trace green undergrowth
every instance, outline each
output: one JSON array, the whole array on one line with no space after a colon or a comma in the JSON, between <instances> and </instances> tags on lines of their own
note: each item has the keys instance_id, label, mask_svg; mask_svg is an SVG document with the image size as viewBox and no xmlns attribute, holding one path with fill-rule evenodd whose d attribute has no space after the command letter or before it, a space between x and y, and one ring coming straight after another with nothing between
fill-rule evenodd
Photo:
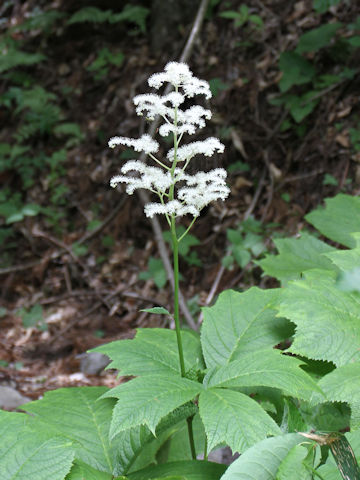
<instances>
[{"instance_id":1,"label":"green undergrowth","mask_svg":"<svg viewBox=\"0 0 360 480\"><path fill-rule=\"evenodd\" d=\"M181 378L175 331L155 328L138 329L135 339L121 340L97 347L95 351L108 355L112 361L108 368L116 370L125 380L114 388L98 387L64 388L46 393L42 399L23 405L24 413L0 412L0 468L3 480L69 480L152 479L295 480L359 478L360 436L360 307L359 271L360 267L360 198L339 194L305 217L317 232L303 234L296 238L275 239L277 255L268 254L258 262L266 274L279 279L282 288L261 290L255 286L244 292L230 290L222 292L214 305L203 309L204 319L200 334L183 328L182 337L186 375ZM225 444L241 456L228 467L204 460L192 460L188 436L188 423L192 425L196 455L203 456Z\"/></svg>"},{"instance_id":2,"label":"green undergrowth","mask_svg":"<svg viewBox=\"0 0 360 480\"><path fill-rule=\"evenodd\" d=\"M72 67L69 60L61 64L55 63L59 78L54 86L44 74L46 63L52 61L54 43L58 42L61 36L71 35L71 29L82 28L94 28L97 24L124 25L128 35L143 35L146 31L146 22L149 12L149 8L125 2L118 12L87 6L71 13L49 6L43 9L37 6L30 10L22 21L13 26L5 15L0 26L0 71L3 81L3 87L0 96L0 107L6 120L3 125L4 133L0 142L0 173L6 182L0 194L0 262L4 267L11 264L16 246L17 226L27 218L41 216L49 228L58 234L71 228L69 208L70 191L64 180L67 174L67 164L69 157L86 138L86 127L74 119L70 107L78 102L81 93L69 79ZM103 40L103 44L97 44L93 57L82 73L88 82L101 87L111 69L121 69L126 55ZM11 11L10 1L8 7L5 12Z\"/></svg>"}]
</instances>

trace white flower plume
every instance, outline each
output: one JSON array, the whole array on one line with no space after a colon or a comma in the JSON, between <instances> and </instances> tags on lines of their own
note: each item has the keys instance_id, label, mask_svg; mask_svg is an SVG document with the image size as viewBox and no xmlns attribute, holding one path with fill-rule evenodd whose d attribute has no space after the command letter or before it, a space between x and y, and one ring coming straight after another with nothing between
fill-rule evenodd
<instances>
[{"instance_id":1,"label":"white flower plume","mask_svg":"<svg viewBox=\"0 0 360 480\"><path fill-rule=\"evenodd\" d=\"M145 113L150 120L154 119L157 114L163 117L171 116L172 112L174 111L174 107L177 107L182 104L185 100L184 96L178 92L172 92L167 95L162 97L158 95L154 94L146 94L138 95L134 97L133 101L136 107L136 113L139 115L143 115L145 111ZM171 107L167 106L166 103L170 103Z\"/></svg>"},{"instance_id":2,"label":"white flower plume","mask_svg":"<svg viewBox=\"0 0 360 480\"><path fill-rule=\"evenodd\" d=\"M134 176L118 175L111 178L110 185L114 188L120 183L127 183L126 191L129 195L133 194L135 190L141 188L151 190L151 191L162 192L166 191L174 181L169 172L164 172L161 168L149 166L138 160L130 160L121 168L121 172L125 174L129 172L137 172L140 176Z\"/></svg>"},{"instance_id":3,"label":"white flower plume","mask_svg":"<svg viewBox=\"0 0 360 480\"><path fill-rule=\"evenodd\" d=\"M200 212L195 206L191 205L185 205L177 200L173 200L166 203L168 204L154 203L150 203L145 206L144 211L147 217L152 218L156 214L163 214L171 216L173 215L177 217L183 216L189 214L195 217L199 216Z\"/></svg>"},{"instance_id":4,"label":"white flower plume","mask_svg":"<svg viewBox=\"0 0 360 480\"><path fill-rule=\"evenodd\" d=\"M153 74L148 81L148 85L158 90L166 81L176 87L182 87L186 97L193 97L194 95L203 94L208 100L212 96L208 82L201 80L196 77L194 77L188 66L184 63L170 62L165 66L164 72Z\"/></svg>"},{"instance_id":5,"label":"white flower plume","mask_svg":"<svg viewBox=\"0 0 360 480\"><path fill-rule=\"evenodd\" d=\"M178 198L184 202L188 206L192 205L199 211L211 202L218 199L224 200L228 197L230 190L227 186L225 181L227 174L226 170L220 168L205 172L199 172L194 175L186 177L186 182L188 186L180 188L178 191Z\"/></svg>"},{"instance_id":6,"label":"white flower plume","mask_svg":"<svg viewBox=\"0 0 360 480\"><path fill-rule=\"evenodd\" d=\"M215 137L210 137L203 141L193 142L178 148L176 153L177 161L186 161L198 154L202 154L206 156L212 156L216 151L220 153L224 152L224 145ZM167 153L167 158L171 161L173 161L175 152L174 147Z\"/></svg>"},{"instance_id":7,"label":"white flower plume","mask_svg":"<svg viewBox=\"0 0 360 480\"><path fill-rule=\"evenodd\" d=\"M211 97L209 85L206 81L201 80L194 76L187 65L183 63L171 62L166 65L164 72L153 74L148 80L149 86L159 89L165 82L169 82L175 87L175 91L163 96L151 93L138 95L134 98L137 115L145 115L152 121L158 114L166 122L159 127L159 133L162 137L173 133L174 145L167 154L167 158L171 163L170 168L152 154L159 151L159 143L146 134L137 139L122 137L114 137L110 139L109 146L113 148L117 145L124 145L133 147L135 151L142 151L149 155L159 166L150 166L139 160L131 160L124 164L121 170L121 175L114 176L110 183L112 187L116 187L119 183L124 183L128 194L133 194L135 190L141 188L149 190L159 196L160 202L147 204L144 210L148 218L158 214L165 215L169 224L177 217L188 215L198 217L202 209L211 202L220 199L225 200L228 196L230 191L226 184L226 171L220 168L207 172L199 172L194 175L185 174L185 169L192 158L198 154L211 156L216 152L220 153L224 152L224 146L218 138L212 137L180 146L183 134L194 134L198 128L204 128L206 120L211 119L211 111L199 105L193 105L186 109L180 108L187 98L197 95L203 95L207 98ZM183 169L177 166L177 162L185 162Z\"/></svg>"},{"instance_id":8,"label":"white flower plume","mask_svg":"<svg viewBox=\"0 0 360 480\"><path fill-rule=\"evenodd\" d=\"M135 151L143 151L148 154L151 153L155 153L159 150L159 146L158 142L153 139L150 135L144 134L141 138L135 139L124 137L118 137L120 136L113 137L109 140L108 144L110 148L115 148L116 145L124 145L133 147Z\"/></svg>"}]
</instances>

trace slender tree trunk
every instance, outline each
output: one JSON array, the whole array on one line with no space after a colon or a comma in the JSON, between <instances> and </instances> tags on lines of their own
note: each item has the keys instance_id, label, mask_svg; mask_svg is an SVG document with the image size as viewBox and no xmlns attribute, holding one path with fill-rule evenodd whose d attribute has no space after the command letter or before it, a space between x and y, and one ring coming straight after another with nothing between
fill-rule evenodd
<instances>
[{"instance_id":1,"label":"slender tree trunk","mask_svg":"<svg viewBox=\"0 0 360 480\"><path fill-rule=\"evenodd\" d=\"M174 55L181 40L185 40L188 31L187 27L191 27L197 11L199 2L186 0L152 0L151 5L151 48L154 54L158 56L166 55L169 60Z\"/></svg>"}]
</instances>

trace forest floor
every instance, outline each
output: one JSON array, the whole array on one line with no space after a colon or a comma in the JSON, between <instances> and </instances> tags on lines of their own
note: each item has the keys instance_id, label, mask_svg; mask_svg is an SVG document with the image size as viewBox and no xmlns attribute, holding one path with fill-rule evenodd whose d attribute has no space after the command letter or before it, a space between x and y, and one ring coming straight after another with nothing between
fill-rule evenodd
<instances>
[{"instance_id":1,"label":"forest floor","mask_svg":"<svg viewBox=\"0 0 360 480\"><path fill-rule=\"evenodd\" d=\"M106 143L111 136L122 135L136 138L146 130L147 124L135 115L132 96L147 91L146 79L154 72L161 71L167 61L177 59L191 27L181 26L178 40L168 55L157 56L149 50L150 32L140 33L124 24L116 25L83 23L51 30L52 34L29 30L11 33L14 39L25 42L28 53L46 49L46 61L24 69L46 90L54 94L66 120L78 124L82 133L81 141L67 145L63 171L55 180L55 187L50 187L47 169L35 171L35 181L25 189L17 171L11 168L0 170L1 181L8 189L20 191L24 202L48 206L61 214L51 221L51 215L39 214L11 224L11 242L5 244L1 274L0 363L0 383L36 400L45 390L74 385L114 385L117 381L112 371L91 375L82 369L79 355L100 344L133 336L136 328L162 326L164 317L140 311L158 304L171 310L172 293L161 266L154 260L159 258L157 242L138 195L128 196L109 187L109 179L117 172L126 153L109 149ZM297 124L285 109L268 101L279 93L279 55L285 50L294 48L303 33L327 20L349 24L359 13L359 7L349 5L334 7L325 16L315 15L310 1L247 1L264 23L260 29L248 23L236 28L233 21L219 16L223 2L206 18L189 63L196 76L210 81L214 95L210 105L214 115L205 134L218 136L226 146L225 153L212 162L199 161L195 168L208 169L214 166L228 168L231 194L227 201L211 205L193 226L190 249L181 259L182 292L196 321L215 281L219 280L215 295L228 288L243 290L253 286L276 286L274 280L261 276L261 270L253 261L274 250L273 237L293 236L310 227L304 219L305 214L338 193L360 194L359 154L353 147L350 133L354 116L359 113L359 84L355 77L321 93L315 109ZM3 10L2 35L9 34L10 26L21 25L39 2L29 0ZM0 143L14 138L25 118L9 112L2 101L0 108ZM87 68L97 59L94 44L100 49L115 46L125 57L120 67L105 64L106 72ZM221 277L217 276L229 247L229 230L237 230L243 241L243 267L230 259ZM48 133L44 135L34 134L28 142L35 157L42 150L49 154L58 149L61 139ZM325 50L308 56L329 73L337 68ZM0 95L4 96L13 80L8 77L0 82ZM55 7L69 14L73 12L64 0ZM351 59L359 66L359 56ZM251 219L241 227L244 217Z\"/></svg>"}]
</instances>

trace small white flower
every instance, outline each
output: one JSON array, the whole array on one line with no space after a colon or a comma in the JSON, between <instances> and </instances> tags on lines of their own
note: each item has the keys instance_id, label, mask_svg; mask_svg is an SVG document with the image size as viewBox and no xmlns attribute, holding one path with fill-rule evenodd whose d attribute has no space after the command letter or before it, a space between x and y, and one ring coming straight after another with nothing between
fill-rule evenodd
<instances>
[{"instance_id":1,"label":"small white flower","mask_svg":"<svg viewBox=\"0 0 360 480\"><path fill-rule=\"evenodd\" d=\"M147 217L151 218L156 214L164 214L172 216L173 215L177 217L183 216L189 214L195 217L199 216L200 214L199 210L195 206L191 205L184 205L177 200L172 200L165 204L157 203L150 203L145 205L144 211Z\"/></svg>"},{"instance_id":2,"label":"small white flower","mask_svg":"<svg viewBox=\"0 0 360 480\"><path fill-rule=\"evenodd\" d=\"M224 200L228 197L230 190L227 186L225 180L228 173L223 169L219 168L206 172L199 172L192 176L187 175L186 180L187 186L179 189L178 194L178 198L184 202L188 206L192 205L199 211L211 202L220 199Z\"/></svg>"},{"instance_id":3,"label":"small white flower","mask_svg":"<svg viewBox=\"0 0 360 480\"><path fill-rule=\"evenodd\" d=\"M184 95L178 92L170 92L169 94L163 97L164 102L169 102L171 103L173 107L177 107L184 103L185 99Z\"/></svg>"},{"instance_id":4,"label":"small white flower","mask_svg":"<svg viewBox=\"0 0 360 480\"><path fill-rule=\"evenodd\" d=\"M109 140L108 144L110 148L115 148L116 145L124 145L133 147L135 151L143 151L147 154L152 153L156 153L159 149L159 145L149 134L144 134L139 139L135 139L124 137L113 137Z\"/></svg>"},{"instance_id":5,"label":"small white flower","mask_svg":"<svg viewBox=\"0 0 360 480\"><path fill-rule=\"evenodd\" d=\"M158 115L165 116L170 109L164 105L162 99L159 95L153 94L141 94L143 95L138 95L134 97L133 101L136 107L136 113L141 116L144 112L150 120L153 120L157 114Z\"/></svg>"},{"instance_id":6,"label":"small white flower","mask_svg":"<svg viewBox=\"0 0 360 480\"><path fill-rule=\"evenodd\" d=\"M188 97L192 97L195 95L205 95L208 100L212 96L208 82L201 80L196 77L194 77L188 66L184 63L174 62L169 62L165 67L164 72L153 74L148 81L149 86L159 89L166 81L177 87L183 87L184 95Z\"/></svg>"},{"instance_id":7,"label":"small white flower","mask_svg":"<svg viewBox=\"0 0 360 480\"><path fill-rule=\"evenodd\" d=\"M175 86L178 86L186 82L190 81L193 75L189 68L187 64L178 62L169 62L165 67L164 72L158 73L153 74L148 80L148 85L156 89L160 88L165 82L169 82Z\"/></svg>"},{"instance_id":8,"label":"small white flower","mask_svg":"<svg viewBox=\"0 0 360 480\"><path fill-rule=\"evenodd\" d=\"M216 137L210 137L203 141L192 142L177 149L177 161L185 161L190 159L196 155L201 153L207 156L212 156L215 151L222 153L225 147ZM172 162L174 158L174 147L167 153L167 158Z\"/></svg>"},{"instance_id":9,"label":"small white flower","mask_svg":"<svg viewBox=\"0 0 360 480\"><path fill-rule=\"evenodd\" d=\"M207 99L211 99L212 95L209 84L205 80L201 80L195 77L193 77L189 82L182 84L184 92L187 97L193 97L194 95L198 95L202 94L206 96Z\"/></svg>"},{"instance_id":10,"label":"small white flower","mask_svg":"<svg viewBox=\"0 0 360 480\"><path fill-rule=\"evenodd\" d=\"M165 123L159 127L159 134L164 137L168 136L170 132L178 134L179 135L184 133L193 134L197 131L194 125L190 124L185 124L175 127L175 125L167 123Z\"/></svg>"},{"instance_id":11,"label":"small white flower","mask_svg":"<svg viewBox=\"0 0 360 480\"><path fill-rule=\"evenodd\" d=\"M174 182L169 172L165 172L161 169L157 167L149 166L139 160L130 160L121 168L121 172L125 174L129 172L136 172L140 175L136 176L118 175L113 177L110 182L110 184L114 189L119 183L123 183L127 184L126 191L129 195L133 194L135 190L141 188L159 192L165 192Z\"/></svg>"},{"instance_id":12,"label":"small white flower","mask_svg":"<svg viewBox=\"0 0 360 480\"><path fill-rule=\"evenodd\" d=\"M138 95L134 97L133 101L136 106L136 113L139 115L143 115L144 111L149 119L154 119L157 114L163 117L170 116L175 108L173 107L177 107L185 101L185 97L178 92L172 92L167 95L162 97L158 95L154 94L146 94ZM171 107L167 106L166 103L170 103Z\"/></svg>"}]
</instances>

